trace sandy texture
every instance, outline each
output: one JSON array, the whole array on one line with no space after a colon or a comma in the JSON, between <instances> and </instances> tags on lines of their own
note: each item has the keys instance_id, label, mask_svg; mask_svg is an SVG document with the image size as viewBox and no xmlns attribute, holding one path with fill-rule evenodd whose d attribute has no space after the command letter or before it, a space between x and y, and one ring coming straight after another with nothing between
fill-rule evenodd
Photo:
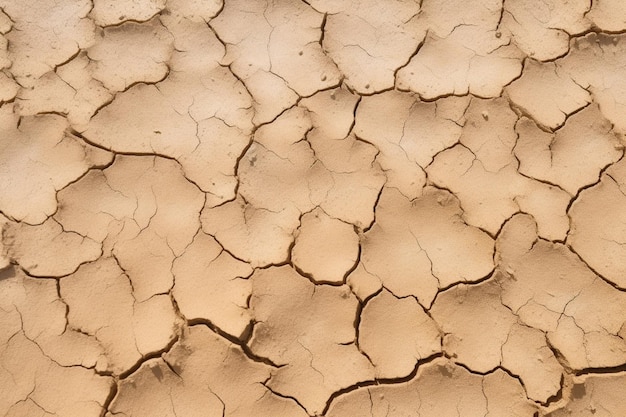
<instances>
[{"instance_id":1,"label":"sandy texture","mask_svg":"<svg viewBox=\"0 0 626 417\"><path fill-rule=\"evenodd\" d=\"M0 417L626 417L626 2L617 0L0 0Z\"/></svg>"}]
</instances>

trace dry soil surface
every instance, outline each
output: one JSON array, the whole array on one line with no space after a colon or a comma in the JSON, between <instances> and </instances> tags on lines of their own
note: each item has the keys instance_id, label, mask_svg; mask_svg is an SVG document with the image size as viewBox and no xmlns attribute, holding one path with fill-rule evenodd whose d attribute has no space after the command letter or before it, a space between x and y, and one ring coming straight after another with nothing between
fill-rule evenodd
<instances>
[{"instance_id":1,"label":"dry soil surface","mask_svg":"<svg viewBox=\"0 0 626 417\"><path fill-rule=\"evenodd\" d=\"M0 0L0 417L512 417L626 417L626 0Z\"/></svg>"}]
</instances>

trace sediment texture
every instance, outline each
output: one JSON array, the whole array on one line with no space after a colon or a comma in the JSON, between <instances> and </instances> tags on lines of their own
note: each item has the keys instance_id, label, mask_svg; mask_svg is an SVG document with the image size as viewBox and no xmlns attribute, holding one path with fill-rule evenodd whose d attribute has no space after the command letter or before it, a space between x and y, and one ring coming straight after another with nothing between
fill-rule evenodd
<instances>
[{"instance_id":1,"label":"sediment texture","mask_svg":"<svg viewBox=\"0 0 626 417\"><path fill-rule=\"evenodd\" d=\"M509 417L626 416L626 1L605 0L0 0L0 415L10 417L308 417Z\"/></svg>"}]
</instances>

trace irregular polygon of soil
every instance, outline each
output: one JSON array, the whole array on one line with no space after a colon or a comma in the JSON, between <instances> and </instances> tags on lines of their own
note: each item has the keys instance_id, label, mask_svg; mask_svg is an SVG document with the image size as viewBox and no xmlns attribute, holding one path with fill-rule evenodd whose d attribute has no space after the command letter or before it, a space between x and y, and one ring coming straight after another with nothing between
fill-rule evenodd
<instances>
[{"instance_id":1,"label":"irregular polygon of soil","mask_svg":"<svg viewBox=\"0 0 626 417\"><path fill-rule=\"evenodd\" d=\"M319 206L331 216L353 224L361 229L367 227L373 222L375 202L385 177L374 162L375 149L366 144L361 143L351 136L341 139L331 139L312 127L312 117L304 107L294 107L284 113L272 123L263 126L256 131L254 141L240 160L238 170L240 185L238 190L245 201L256 208L276 213L282 212L285 218L312 210L315 206ZM309 142L308 134L312 136Z\"/></svg>"},{"instance_id":2,"label":"irregular polygon of soil","mask_svg":"<svg viewBox=\"0 0 626 417\"><path fill-rule=\"evenodd\" d=\"M144 356L165 349L174 338L178 320L174 312L174 308L168 295L156 295L145 301L139 302L134 299L130 279L119 267L113 258L105 258L83 266L75 273L63 279L60 290L61 296L70 308L67 319L70 326L96 338L103 347L107 360L99 364L99 370L106 370L118 374L125 372L136 364Z\"/></svg>"},{"instance_id":3,"label":"irregular polygon of soil","mask_svg":"<svg viewBox=\"0 0 626 417\"><path fill-rule=\"evenodd\" d=\"M502 349L502 367L508 370L519 377L523 384L529 399L539 402L546 403L552 397L557 395L560 390L564 371L547 342L545 334L539 330L518 324L514 324Z\"/></svg>"},{"instance_id":4,"label":"irregular polygon of soil","mask_svg":"<svg viewBox=\"0 0 626 417\"><path fill-rule=\"evenodd\" d=\"M247 309L247 302L251 292L251 282L245 279L253 273L249 265L234 258L226 252L222 248L213 238L200 231L182 255L174 261L172 271L175 277L174 286L172 291L181 312L187 320L206 320L213 324L223 331L238 338L242 336L250 323L250 315Z\"/></svg>"},{"instance_id":5,"label":"irregular polygon of soil","mask_svg":"<svg viewBox=\"0 0 626 417\"><path fill-rule=\"evenodd\" d=\"M570 53L566 56L556 61L557 67L560 67L559 73L569 76L577 84L591 93L594 100L599 106L605 117L613 123L615 132L626 133L626 80L621 75L621 70L626 64L626 34L599 34L591 32L583 37L578 37L571 40Z\"/></svg>"},{"instance_id":6,"label":"irregular polygon of soil","mask_svg":"<svg viewBox=\"0 0 626 417\"><path fill-rule=\"evenodd\" d=\"M238 258L250 263L252 267L265 266L284 262L288 259L290 246L293 240L292 232L298 228L299 213L295 212L290 215L283 213L276 213L263 209L258 209L238 197L237 199L214 208L206 205L201 214L202 230L206 233L214 236L219 243Z\"/></svg>"},{"instance_id":7,"label":"irregular polygon of soil","mask_svg":"<svg viewBox=\"0 0 626 417\"><path fill-rule=\"evenodd\" d=\"M564 245L537 240L536 223L529 215L517 215L507 222L498 239L499 267L503 273L498 276L502 292L502 302L516 314L524 324L547 332L548 340L559 352L571 368L579 370L591 367L616 366L626 362L626 344L621 337L624 331L624 315L626 311L626 296L601 279Z\"/></svg>"},{"instance_id":8,"label":"irregular polygon of soil","mask_svg":"<svg viewBox=\"0 0 626 417\"><path fill-rule=\"evenodd\" d=\"M512 326L517 320L514 314L501 303L501 289L496 282L491 280L477 285L467 285L461 284L438 295L430 311L433 318L439 325L444 333L443 344L444 351L453 358L455 362L462 364L475 371L483 373L491 371L500 365L502 360L502 346L507 340Z\"/></svg>"},{"instance_id":9,"label":"irregular polygon of soil","mask_svg":"<svg viewBox=\"0 0 626 417\"><path fill-rule=\"evenodd\" d=\"M252 352L258 356L267 358L281 367L274 370L266 385L274 391L286 396L293 397L310 413L321 413L331 395L339 390L374 377L374 369L366 357L360 353L354 342L356 337L354 323L358 301L347 286L316 286L288 266L259 269L252 275L253 291L250 304L256 324L249 345Z\"/></svg>"},{"instance_id":10,"label":"irregular polygon of soil","mask_svg":"<svg viewBox=\"0 0 626 417\"><path fill-rule=\"evenodd\" d=\"M126 89L134 83L138 82L153 83L159 81L165 77L169 70L167 63L171 55L173 38L161 24L155 19L149 22L141 24L130 22L121 25L103 29L98 35L94 44L87 52L89 59L93 61L93 78L101 82L108 89L112 91L121 91Z\"/></svg>"},{"instance_id":11,"label":"irregular polygon of soil","mask_svg":"<svg viewBox=\"0 0 626 417\"><path fill-rule=\"evenodd\" d=\"M56 280L26 277L19 269L11 267L2 272L0 300L0 389L3 394L0 400L0 414L11 417L45 415L69 415L100 416L101 407L109 393L112 381L109 377L97 376L93 370L104 359L100 345L94 338L82 333L67 325L65 304L58 294Z\"/></svg>"},{"instance_id":12,"label":"irregular polygon of soil","mask_svg":"<svg viewBox=\"0 0 626 417\"><path fill-rule=\"evenodd\" d=\"M211 65L189 71L177 71L164 81L154 85L139 84L117 95L115 101L104 108L94 117L83 134L91 141L113 151L163 155L177 159L181 164L188 177L204 191L210 193L216 204L234 198L236 183L234 176L237 159L249 141L245 136L251 128L251 99L244 87L227 68L220 67L214 60ZM209 29L211 43L220 44Z\"/></svg>"},{"instance_id":13,"label":"irregular polygon of soil","mask_svg":"<svg viewBox=\"0 0 626 417\"><path fill-rule=\"evenodd\" d=\"M592 104L569 118L563 127L553 134L546 133L537 127L529 120L522 117L515 127L520 137L515 147L515 154L520 162L519 172L527 176L555 184L574 195L583 187L597 182L601 170L607 166L617 161L622 157L623 153L619 139L612 130L610 122L605 119L600 112L597 105Z\"/></svg>"},{"instance_id":14,"label":"irregular polygon of soil","mask_svg":"<svg viewBox=\"0 0 626 417\"><path fill-rule=\"evenodd\" d=\"M317 12L304 3L296 0L285 1L278 4L265 1L257 2L248 2L244 0L226 2L223 11L209 23L227 47L227 53L223 60L246 85L253 97L255 111L254 122L258 125L272 120L282 111L295 103L298 96L309 96L318 91L338 84L341 76L335 65L323 52L320 44L323 15Z\"/></svg>"},{"instance_id":15,"label":"irregular polygon of soil","mask_svg":"<svg viewBox=\"0 0 626 417\"><path fill-rule=\"evenodd\" d=\"M350 273L346 279L346 284L349 285L352 291L362 303L382 289L382 283L380 279L366 270L361 261L360 260L355 269Z\"/></svg>"},{"instance_id":16,"label":"irregular polygon of soil","mask_svg":"<svg viewBox=\"0 0 626 417\"><path fill-rule=\"evenodd\" d=\"M517 137L514 127L518 117L509 106L507 101L503 98L489 99L490 100L472 98L464 114L466 119L459 141L471 152L476 160L480 162L485 171L492 173L497 173L517 161L512 157L512 151L516 143Z\"/></svg>"},{"instance_id":17,"label":"irregular polygon of soil","mask_svg":"<svg viewBox=\"0 0 626 417\"><path fill-rule=\"evenodd\" d=\"M311 127L311 122L305 109L294 107L283 114L272 123L259 128L255 134L255 141L247 150L240 162L238 171L240 183L238 191L252 205L275 212L294 208L301 212L309 211L314 207L309 190L310 177L316 173L311 169L316 160L315 155L310 145L306 140L302 140Z\"/></svg>"},{"instance_id":18,"label":"irregular polygon of soil","mask_svg":"<svg viewBox=\"0 0 626 417\"><path fill-rule=\"evenodd\" d=\"M3 9L11 18L14 23L12 30L5 35L11 46L9 57L12 63L10 71L22 86L29 86L42 75L66 61L81 50L93 45L95 32L94 23L87 16L92 6L92 2L88 0L27 0L23 1L3 2Z\"/></svg>"},{"instance_id":19,"label":"irregular polygon of soil","mask_svg":"<svg viewBox=\"0 0 626 417\"><path fill-rule=\"evenodd\" d=\"M333 8L333 13L328 15L324 31L323 46L325 51L345 76L345 82L350 88L361 94L369 94L392 88L395 83L395 72L408 61L424 38L426 30L416 17L420 9L419 3L413 2L392 1L383 4L375 0L351 1L334 4L327 2L313 2L315 9L325 12Z\"/></svg>"},{"instance_id":20,"label":"irregular polygon of soil","mask_svg":"<svg viewBox=\"0 0 626 417\"><path fill-rule=\"evenodd\" d=\"M568 217L565 212L570 200L569 194L559 188L524 177L517 170L518 163L510 156L512 160L509 164L495 172L488 171L473 152L460 144L439 154L433 163L427 170L430 179L438 186L445 187L455 194L463 206L463 218L469 224L483 229L495 235L508 217L521 210L532 214L538 222L540 235L549 239L564 239L569 227Z\"/></svg>"},{"instance_id":21,"label":"irregular polygon of soil","mask_svg":"<svg viewBox=\"0 0 626 417\"><path fill-rule=\"evenodd\" d=\"M44 415L65 416L78 415L88 417L97 417L101 415L102 409L101 404L104 404L109 394L112 381L110 377L97 375L91 370L76 366L67 367L61 366L46 356L35 343L30 340L22 333L18 333L0 348L0 388L3 394L0 400L0 414L12 417Z\"/></svg>"},{"instance_id":22,"label":"irregular polygon of soil","mask_svg":"<svg viewBox=\"0 0 626 417\"><path fill-rule=\"evenodd\" d=\"M56 211L57 203L55 196L57 192L85 173L90 167L108 163L110 156L86 144L75 137L64 133L69 124L62 117L55 115L43 115L31 117L24 117L18 127L18 118L13 116L2 120L0 134L3 138L0 148L0 209L6 215L16 220L34 224L41 223Z\"/></svg>"},{"instance_id":23,"label":"irregular polygon of soil","mask_svg":"<svg viewBox=\"0 0 626 417\"><path fill-rule=\"evenodd\" d=\"M465 369L443 359L438 359L419 368L416 375L407 382L400 384L381 385L358 389L341 396L331 404L327 416L332 417L352 417L361 415L375 417L401 417L415 415L416 412L425 417L436 417L445 415L480 416L504 416L527 417L532 415L537 408L536 404L527 398L523 387L518 380L500 369L483 376L470 373Z\"/></svg>"},{"instance_id":24,"label":"irregular polygon of soil","mask_svg":"<svg viewBox=\"0 0 626 417\"><path fill-rule=\"evenodd\" d=\"M357 111L354 131L357 137L374 145L380 152L376 159L380 164L387 177L386 185L397 189L411 199L420 196L426 180L423 170L437 153L457 142L461 134L464 112L467 107L467 99L454 97L441 99L434 103L422 102L412 94L391 91L362 98Z\"/></svg>"},{"instance_id":25,"label":"irregular polygon of soil","mask_svg":"<svg viewBox=\"0 0 626 417\"><path fill-rule=\"evenodd\" d=\"M569 115L588 104L591 100L590 94L568 77L561 75L555 62L540 63L529 59L526 63L521 77L506 87L506 91L512 102L530 116L536 122L540 125L553 130L562 126Z\"/></svg>"},{"instance_id":26,"label":"irregular polygon of soil","mask_svg":"<svg viewBox=\"0 0 626 417\"><path fill-rule=\"evenodd\" d=\"M58 277L70 274L77 270L80 265L86 262L94 261L102 255L102 245L98 242L74 232L64 231L61 225L54 219L50 218L41 224L33 226L23 223L7 223L2 232L2 238L6 253L10 259L16 262L31 275L43 277Z\"/></svg>"},{"instance_id":27,"label":"irregular polygon of soil","mask_svg":"<svg viewBox=\"0 0 626 417\"><path fill-rule=\"evenodd\" d=\"M200 226L200 212L204 203L204 196L195 186L186 180L179 165L174 161L158 157L140 156L117 156L113 164L101 172L93 171L58 194L61 207L55 217L65 228L103 243L105 254L113 254L133 282L133 295L142 302L154 295L167 292L173 285L171 268L174 258L181 255L192 240Z\"/></svg>"},{"instance_id":28,"label":"irregular polygon of soil","mask_svg":"<svg viewBox=\"0 0 626 417\"><path fill-rule=\"evenodd\" d=\"M457 201L450 193L432 188L426 188L422 197L411 202L395 190L384 188L377 209L377 222L362 238L362 261L366 270L379 278L385 287L395 295L401 297L413 294L423 306L429 307L439 288L444 288L454 283L478 280L488 275L493 269L493 240L485 233L464 223L461 217L462 211Z\"/></svg>"},{"instance_id":29,"label":"irregular polygon of soil","mask_svg":"<svg viewBox=\"0 0 626 417\"><path fill-rule=\"evenodd\" d=\"M354 267L359 255L359 239L352 225L330 217L320 209L315 210L302 216L300 227L295 237L295 244L292 250L292 262L297 268L317 282L323 282L342 283L346 274Z\"/></svg>"},{"instance_id":30,"label":"irregular polygon of soil","mask_svg":"<svg viewBox=\"0 0 626 417\"><path fill-rule=\"evenodd\" d=\"M103 354L102 348L96 339L75 329L68 325L66 315L67 306L57 293L57 281L52 279L42 279L28 277L18 269L11 269L6 273L2 283L2 295L0 301L0 306L2 310L1 327L2 337L1 341L3 345L19 331L23 332L24 336L37 345L43 354L57 364L66 367L79 366L90 369L100 366L106 359Z\"/></svg>"},{"instance_id":31,"label":"irregular polygon of soil","mask_svg":"<svg viewBox=\"0 0 626 417\"><path fill-rule=\"evenodd\" d=\"M59 113L66 116L69 123L75 130L80 131L84 130L92 116L104 105L113 99L113 94L103 86L101 82L92 78L90 61L85 52L82 52L68 62L61 65L32 82L32 86L20 89L16 99L15 112L22 116L31 116L43 113Z\"/></svg>"},{"instance_id":32,"label":"irregular polygon of soil","mask_svg":"<svg viewBox=\"0 0 626 417\"><path fill-rule=\"evenodd\" d=\"M410 297L399 299L384 289L383 291L368 301L362 311L359 329L359 347L368 357L376 368L376 378L401 378L410 374L414 369L418 361L441 351L441 337L437 325L425 312L415 299Z\"/></svg>"},{"instance_id":33,"label":"irregular polygon of soil","mask_svg":"<svg viewBox=\"0 0 626 417\"><path fill-rule=\"evenodd\" d=\"M495 19L486 27L460 25L444 38L432 33L427 34L424 44L417 54L411 58L408 64L397 72L397 87L402 90L409 90L415 92L422 98L431 100L450 95L462 95L471 94L486 98L500 96L503 88L521 73L523 55L504 33L497 37L495 29L499 13L495 9L492 14Z\"/></svg>"},{"instance_id":34,"label":"irregular polygon of soil","mask_svg":"<svg viewBox=\"0 0 626 417\"><path fill-rule=\"evenodd\" d=\"M566 54L569 50L569 43L570 35L576 35L588 29L589 25L585 18L585 14L588 10L589 4L586 0L580 0L570 1L566 3L553 0L542 2L537 2L530 0L519 0L512 2L503 2L502 26L511 33L515 44L529 56L535 59L544 61L556 58Z\"/></svg>"},{"instance_id":35,"label":"irregular polygon of soil","mask_svg":"<svg viewBox=\"0 0 626 417\"><path fill-rule=\"evenodd\" d=\"M146 362L133 374L121 382L118 393L110 408L109 417L122 413L139 417L151 417L157 415L166 417L187 416L191 417L210 416L247 417L253 415L261 417L289 416L298 417L307 417L306 413L292 400L275 395L264 385L269 377L272 368L265 364L253 361L246 356L239 347L228 342L204 326L194 326L185 331L181 340L174 345L172 349L161 358Z\"/></svg>"},{"instance_id":36,"label":"irregular polygon of soil","mask_svg":"<svg viewBox=\"0 0 626 417\"><path fill-rule=\"evenodd\" d=\"M626 161L622 160L611 167L602 175L601 180L597 185L581 192L580 196L572 205L570 212L572 220L572 228L569 234L568 242L577 253L596 271L606 279L622 288L626 288L626 214L623 209L626 199Z\"/></svg>"},{"instance_id":37,"label":"irregular polygon of soil","mask_svg":"<svg viewBox=\"0 0 626 417\"><path fill-rule=\"evenodd\" d=\"M0 104L3 104L12 100L16 97L20 87L6 72L0 72Z\"/></svg>"}]
</instances>

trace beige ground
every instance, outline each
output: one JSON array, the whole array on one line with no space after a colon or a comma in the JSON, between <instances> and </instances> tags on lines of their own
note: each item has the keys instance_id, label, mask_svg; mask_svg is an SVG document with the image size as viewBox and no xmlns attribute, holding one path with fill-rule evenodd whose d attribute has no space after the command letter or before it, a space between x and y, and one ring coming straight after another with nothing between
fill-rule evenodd
<instances>
[{"instance_id":1,"label":"beige ground","mask_svg":"<svg viewBox=\"0 0 626 417\"><path fill-rule=\"evenodd\" d=\"M307 417L441 417L626 416L626 6L625 0L275 0L116 0L0 0L0 219L2 234L0 265L0 417Z\"/></svg>"}]
</instances>

